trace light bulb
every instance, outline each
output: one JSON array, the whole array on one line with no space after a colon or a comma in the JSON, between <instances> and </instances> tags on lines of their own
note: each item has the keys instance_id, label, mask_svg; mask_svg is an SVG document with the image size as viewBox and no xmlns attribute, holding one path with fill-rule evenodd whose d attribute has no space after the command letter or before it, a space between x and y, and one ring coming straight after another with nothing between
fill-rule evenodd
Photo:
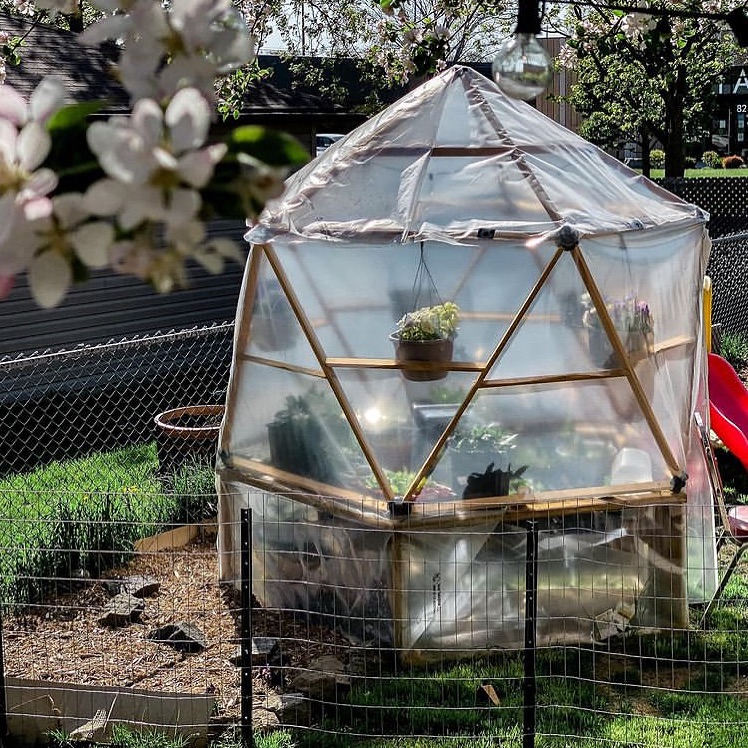
<instances>
[{"instance_id":1,"label":"light bulb","mask_svg":"<svg viewBox=\"0 0 748 748\"><path fill-rule=\"evenodd\" d=\"M534 34L528 33L516 33L513 37L505 41L493 61L492 71L495 82L504 93L513 98L525 100L533 99L544 91L552 79L552 66L551 59Z\"/></svg>"}]
</instances>

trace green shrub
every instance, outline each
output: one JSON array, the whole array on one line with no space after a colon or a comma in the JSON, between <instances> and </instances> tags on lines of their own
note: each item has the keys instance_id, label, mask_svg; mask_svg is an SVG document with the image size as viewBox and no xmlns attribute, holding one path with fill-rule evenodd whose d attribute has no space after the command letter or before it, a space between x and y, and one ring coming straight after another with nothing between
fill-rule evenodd
<instances>
[{"instance_id":1,"label":"green shrub","mask_svg":"<svg viewBox=\"0 0 748 748\"><path fill-rule=\"evenodd\" d=\"M748 366L748 337L740 332L724 331L719 338L719 349L717 352L731 364L737 372Z\"/></svg>"},{"instance_id":2,"label":"green shrub","mask_svg":"<svg viewBox=\"0 0 748 748\"><path fill-rule=\"evenodd\" d=\"M665 151L658 149L654 149L650 151L650 164L652 168L659 169L663 168L665 163Z\"/></svg>"},{"instance_id":3,"label":"green shrub","mask_svg":"<svg viewBox=\"0 0 748 748\"><path fill-rule=\"evenodd\" d=\"M723 158L722 161L723 168L728 169L733 169L740 168L744 165L744 161L740 156L734 155L730 155Z\"/></svg>"},{"instance_id":4,"label":"green shrub","mask_svg":"<svg viewBox=\"0 0 748 748\"><path fill-rule=\"evenodd\" d=\"M215 474L213 468L193 458L180 466L176 471L163 479L162 483L165 493L172 494L175 503L176 513L171 519L176 525L195 523L215 517L217 513L217 496L215 482Z\"/></svg>"},{"instance_id":5,"label":"green shrub","mask_svg":"<svg viewBox=\"0 0 748 748\"><path fill-rule=\"evenodd\" d=\"M696 164L697 162L696 158L688 156L685 159L685 168L688 169L692 169L696 168Z\"/></svg>"},{"instance_id":6,"label":"green shrub","mask_svg":"<svg viewBox=\"0 0 748 748\"><path fill-rule=\"evenodd\" d=\"M701 160L707 168L716 169L723 168L722 160L718 153L714 151L707 151L702 154Z\"/></svg>"}]
</instances>

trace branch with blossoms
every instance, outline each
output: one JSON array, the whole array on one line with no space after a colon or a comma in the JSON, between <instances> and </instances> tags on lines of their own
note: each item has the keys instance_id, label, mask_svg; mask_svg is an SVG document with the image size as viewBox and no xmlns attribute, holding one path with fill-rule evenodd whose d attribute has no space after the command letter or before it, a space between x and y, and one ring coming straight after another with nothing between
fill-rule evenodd
<instances>
[{"instance_id":1,"label":"branch with blossoms","mask_svg":"<svg viewBox=\"0 0 748 748\"><path fill-rule=\"evenodd\" d=\"M84 43L97 43L113 37L123 41L117 75L133 100L130 115L101 119L102 102L67 105L63 80L54 75L45 78L27 101L9 85L0 86L0 297L8 294L17 275L26 272L35 301L44 308L58 305L74 282L87 278L91 270L108 267L151 283L158 292L167 292L188 284L187 261L192 259L214 274L221 272L227 260L242 262L240 246L224 238L210 238L205 222L218 218L255 220L268 200L281 194L287 173L310 159L302 145L290 136L255 126L239 126L219 139L210 135L216 112L215 79L252 59L255 45L247 29L229 0L181 0L168 9L156 0L96 0L92 3L107 14L82 34ZM45 0L62 12L69 11L69 0Z\"/></svg>"},{"instance_id":2,"label":"branch with blossoms","mask_svg":"<svg viewBox=\"0 0 748 748\"><path fill-rule=\"evenodd\" d=\"M411 79L440 72L452 61L463 59L483 59L488 56L496 36L497 25L504 26L507 20L499 18L504 9L503 4L487 0L407 0L376 0L385 17L377 25L379 43L374 45L370 53L373 62L383 68L391 79L404 83Z\"/></svg>"}]
</instances>

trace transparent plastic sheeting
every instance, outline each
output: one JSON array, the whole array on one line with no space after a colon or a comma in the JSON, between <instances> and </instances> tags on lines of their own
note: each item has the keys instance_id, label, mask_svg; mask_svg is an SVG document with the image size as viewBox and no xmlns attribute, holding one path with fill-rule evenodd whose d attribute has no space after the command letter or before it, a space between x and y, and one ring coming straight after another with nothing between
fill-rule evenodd
<instances>
[{"instance_id":1,"label":"transparent plastic sheeting","mask_svg":"<svg viewBox=\"0 0 748 748\"><path fill-rule=\"evenodd\" d=\"M263 241L277 232L324 238L396 232L413 240L432 239L459 241L483 228L514 235L538 235L558 229L560 217L574 225L581 235L604 234L676 223L704 213L665 191L529 105L504 96L492 81L467 68L455 66L424 84L340 140L290 179L285 195L267 208L260 227L253 232L251 241ZM468 147L471 153L454 150Z\"/></svg>"},{"instance_id":2,"label":"transparent plastic sheeting","mask_svg":"<svg viewBox=\"0 0 748 748\"><path fill-rule=\"evenodd\" d=\"M685 601L701 602L715 586L714 523L701 453L693 445L693 412L707 413L701 293L710 247L705 212L654 184L525 103L506 98L491 81L459 65L433 78L349 134L289 179L284 196L271 203L247 236L252 246L237 315L232 365L220 442L222 578L235 581L238 513L232 491L249 492L255 516L256 595L264 604L337 617L363 639L391 643L410 651L519 645L523 628L524 529L501 521L502 509L546 523L541 532L540 632L544 641L601 638L629 625L670 628L685 624ZM459 304L460 318L451 361L419 379L395 353L392 335L403 313L445 301ZM618 495L621 512L576 516L580 496L589 499ZM619 310L648 309L646 330L624 321L593 324ZM406 522L389 511L403 496L416 506ZM477 497L493 507L480 517L460 500ZM669 507L671 479L690 476ZM472 491L482 475L498 477L488 490ZM271 487L279 496L254 493Z\"/></svg>"},{"instance_id":3,"label":"transparent plastic sheeting","mask_svg":"<svg viewBox=\"0 0 748 748\"><path fill-rule=\"evenodd\" d=\"M359 494L378 487L363 449L369 449L385 471L418 470L479 375L477 371L450 371L442 380L410 382L398 370L365 366L365 361L393 359L393 345L388 336L408 304L419 255L418 247L313 241L299 246L279 237L273 245L317 340L309 340L290 308L274 302L272 319L282 344L270 351L267 320L260 308L242 310L227 415L227 425L221 444L224 454L275 467ZM472 455L472 463L464 463L457 440L449 440L432 474L433 482L448 487L459 499L468 473L484 471L492 460L503 469L526 465L525 488L531 493L634 482L669 481L672 475L627 378L595 376L608 365L594 358L590 330L583 325L585 287L569 253L564 253L486 376L484 383L505 382L501 387L486 386L474 394L454 434L492 424L515 436L504 456ZM635 363L635 371L672 455L685 466L701 351L700 283L707 254L702 225L583 240L580 248L606 298L623 299L633 292L652 309L654 354ZM459 361L484 362L499 343L556 248L548 241L531 252L516 242L479 241L471 248L426 242L424 248L434 282L444 296L457 302L463 311L454 354ZM355 436L338 398L322 372L312 342L317 343L327 357L362 361L362 366L336 368L336 378L362 433L364 446ZM277 440L301 437L291 420L303 401L305 423L313 422L318 431L295 451ZM640 472L627 471L625 482L614 467L632 450L647 453ZM266 289L280 288L262 254L258 281ZM614 350L607 338L602 341L608 358Z\"/></svg>"},{"instance_id":4,"label":"transparent plastic sheeting","mask_svg":"<svg viewBox=\"0 0 748 748\"><path fill-rule=\"evenodd\" d=\"M335 516L302 500L246 489L242 485L223 482L219 520L224 532L234 536L224 544L219 558L221 580L240 583L240 509L248 505L252 510L252 555L253 593L263 607L307 613L315 620L337 628L359 644L397 648L404 659L418 660L495 648L522 648L524 639L526 529L493 516L437 529L411 527L406 519L396 529ZM603 640L633 627L677 629L688 625L681 540L684 507L658 506L568 516L540 524L538 556L538 644Z\"/></svg>"}]
</instances>

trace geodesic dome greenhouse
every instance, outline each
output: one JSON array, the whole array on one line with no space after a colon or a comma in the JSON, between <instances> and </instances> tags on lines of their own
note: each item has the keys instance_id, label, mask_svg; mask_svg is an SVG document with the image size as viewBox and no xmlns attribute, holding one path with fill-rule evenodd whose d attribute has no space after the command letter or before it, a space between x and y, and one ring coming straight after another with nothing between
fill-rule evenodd
<instances>
[{"instance_id":1,"label":"geodesic dome greenhouse","mask_svg":"<svg viewBox=\"0 0 748 748\"><path fill-rule=\"evenodd\" d=\"M670 627L686 624L688 600L705 596L714 584L713 528L703 460L693 440L693 412L705 413L701 294L709 247L705 212L667 192L524 103L505 97L489 79L459 65L430 80L342 139L290 179L283 197L271 204L247 236L252 245L236 321L234 356L220 441L218 468L221 576L238 580L238 519L241 506L253 508L253 591L260 604L319 615L364 640L396 646L413 659L436 652L522 646L527 521L539 527L538 632L543 641L600 639L631 626ZM446 305L457 318L441 360L403 350L398 321L411 328L418 309L430 334L440 325L432 310Z\"/></svg>"}]
</instances>

